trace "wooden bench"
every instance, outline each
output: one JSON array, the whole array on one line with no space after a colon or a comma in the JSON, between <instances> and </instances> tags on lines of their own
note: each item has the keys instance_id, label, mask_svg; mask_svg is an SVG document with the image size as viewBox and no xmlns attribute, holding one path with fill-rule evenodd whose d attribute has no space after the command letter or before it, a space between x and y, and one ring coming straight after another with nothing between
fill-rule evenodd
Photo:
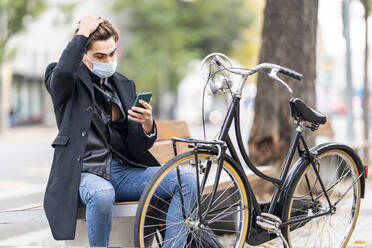
<instances>
[{"instance_id":1,"label":"wooden bench","mask_svg":"<svg viewBox=\"0 0 372 248\"><path fill-rule=\"evenodd\" d=\"M150 151L154 156L162 165L174 157L173 147L171 140L173 137L186 138L190 138L190 134L188 128L187 123L183 121L165 121L157 123L158 132L158 136L156 141L154 145L150 150ZM177 142L177 150L178 154L185 152L190 150L185 143L181 143Z\"/></svg>"}]
</instances>

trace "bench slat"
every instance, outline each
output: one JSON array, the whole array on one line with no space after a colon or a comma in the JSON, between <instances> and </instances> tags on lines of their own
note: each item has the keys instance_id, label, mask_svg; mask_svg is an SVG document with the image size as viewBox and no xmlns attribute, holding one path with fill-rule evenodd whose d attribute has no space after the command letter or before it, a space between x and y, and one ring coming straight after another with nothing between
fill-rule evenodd
<instances>
[{"instance_id":1,"label":"bench slat","mask_svg":"<svg viewBox=\"0 0 372 248\"><path fill-rule=\"evenodd\" d=\"M169 143L155 144L150 150L150 151L157 160L162 164L166 163L168 161L172 158L174 157L173 147L171 142L167 142ZM177 153L179 154L192 150L189 148L187 143L182 143L178 142L177 145Z\"/></svg>"},{"instance_id":2,"label":"bench slat","mask_svg":"<svg viewBox=\"0 0 372 248\"><path fill-rule=\"evenodd\" d=\"M190 138L190 134L188 128L187 123L183 121L161 121L157 123L158 135L156 142L157 141L171 140L174 137L186 138Z\"/></svg>"},{"instance_id":3,"label":"bench slat","mask_svg":"<svg viewBox=\"0 0 372 248\"><path fill-rule=\"evenodd\" d=\"M125 202L115 203L115 205L113 209L113 218L130 217L132 217L136 215L136 213L138 206L138 201L133 201L129 202ZM78 208L78 219L85 219L86 213L86 208L84 207L80 208Z\"/></svg>"}]
</instances>

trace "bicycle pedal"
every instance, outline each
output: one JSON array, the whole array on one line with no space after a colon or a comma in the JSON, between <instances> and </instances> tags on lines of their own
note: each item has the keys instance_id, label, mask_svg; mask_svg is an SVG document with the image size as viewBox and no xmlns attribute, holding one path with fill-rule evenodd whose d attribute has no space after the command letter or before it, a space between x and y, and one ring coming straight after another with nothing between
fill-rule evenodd
<instances>
[{"instance_id":1,"label":"bicycle pedal","mask_svg":"<svg viewBox=\"0 0 372 248\"><path fill-rule=\"evenodd\" d=\"M263 229L268 231L272 231L276 228L275 225L275 224L268 223L259 221L257 219L256 223L259 227Z\"/></svg>"},{"instance_id":2,"label":"bicycle pedal","mask_svg":"<svg viewBox=\"0 0 372 248\"><path fill-rule=\"evenodd\" d=\"M279 222L281 224L282 222L280 218L272 214L266 213L262 213L261 216L273 221Z\"/></svg>"},{"instance_id":3,"label":"bicycle pedal","mask_svg":"<svg viewBox=\"0 0 372 248\"><path fill-rule=\"evenodd\" d=\"M256 224L262 228L272 233L275 233L282 241L285 248L289 248L288 244L281 231L280 228L279 228L282 222L280 218L274 215L266 213L262 213L259 217L258 215L257 218Z\"/></svg>"},{"instance_id":4,"label":"bicycle pedal","mask_svg":"<svg viewBox=\"0 0 372 248\"><path fill-rule=\"evenodd\" d=\"M274 215L266 213L263 213L259 216L257 216L257 222L256 220L257 225L266 230L275 232L275 231L279 229L279 227L282 222L280 218Z\"/></svg>"}]
</instances>

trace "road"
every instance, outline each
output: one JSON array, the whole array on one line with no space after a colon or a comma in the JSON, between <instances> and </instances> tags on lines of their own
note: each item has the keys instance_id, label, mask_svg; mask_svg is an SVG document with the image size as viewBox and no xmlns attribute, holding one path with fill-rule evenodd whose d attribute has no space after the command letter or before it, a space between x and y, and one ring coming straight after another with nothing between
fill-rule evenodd
<instances>
[{"instance_id":1,"label":"road","mask_svg":"<svg viewBox=\"0 0 372 248\"><path fill-rule=\"evenodd\" d=\"M15 128L0 136L0 211L12 209L21 209L33 207L41 205L52 159L53 150L50 145L57 134L57 129L54 127L35 126L37 127L29 127ZM63 247L64 243L53 239L47 224L0 224L0 247L9 246L26 246ZM372 198L369 193L372 192L372 177L367 180L366 198L362 200L359 218L354 232L348 247L372 247ZM280 247L273 243L269 243L259 247ZM191 132L193 134L201 134L200 128Z\"/></svg>"},{"instance_id":2,"label":"road","mask_svg":"<svg viewBox=\"0 0 372 248\"><path fill-rule=\"evenodd\" d=\"M13 129L0 136L0 159L1 163L0 170L0 211L11 209L24 209L41 205L52 160L53 150L50 145L57 132L56 127L47 127L37 126L35 127L23 127ZM10 224L0 224L0 246L17 246L26 245L51 246L62 246L63 242L58 242L53 239L47 224Z\"/></svg>"}]
</instances>

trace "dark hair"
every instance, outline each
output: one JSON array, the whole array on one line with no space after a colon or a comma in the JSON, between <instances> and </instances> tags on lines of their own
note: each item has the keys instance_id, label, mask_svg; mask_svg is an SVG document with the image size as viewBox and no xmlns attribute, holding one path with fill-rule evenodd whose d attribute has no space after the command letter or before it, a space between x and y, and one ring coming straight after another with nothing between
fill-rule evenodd
<instances>
[{"instance_id":1,"label":"dark hair","mask_svg":"<svg viewBox=\"0 0 372 248\"><path fill-rule=\"evenodd\" d=\"M108 20L104 19L103 22L104 23L99 24L96 30L92 33L89 36L86 48L86 51L90 49L92 45L93 42L99 40L106 40L112 37L113 37L116 43L119 39L119 32ZM79 30L78 27L75 31L75 35Z\"/></svg>"}]
</instances>

